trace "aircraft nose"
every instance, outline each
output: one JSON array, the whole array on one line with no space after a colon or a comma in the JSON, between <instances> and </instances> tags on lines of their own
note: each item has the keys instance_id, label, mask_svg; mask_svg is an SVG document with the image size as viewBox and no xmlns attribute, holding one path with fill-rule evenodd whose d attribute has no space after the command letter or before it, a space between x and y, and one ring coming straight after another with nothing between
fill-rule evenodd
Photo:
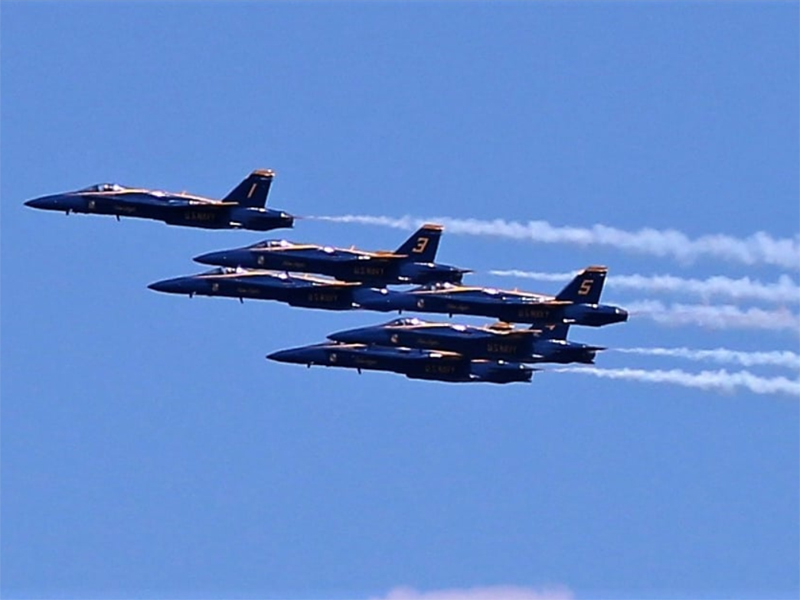
<instances>
[{"instance_id":1,"label":"aircraft nose","mask_svg":"<svg viewBox=\"0 0 800 600\"><path fill-rule=\"evenodd\" d=\"M202 264L220 266L226 266L235 267L240 265L236 263L235 265L230 252L225 251L220 251L216 252L212 252L200 255L193 258L194 261Z\"/></svg>"},{"instance_id":2,"label":"aircraft nose","mask_svg":"<svg viewBox=\"0 0 800 600\"><path fill-rule=\"evenodd\" d=\"M379 289L371 288L357 288L354 292L354 299L356 304L362 309L386 312L394 310L398 308L395 304L397 303L397 299L394 293L384 288Z\"/></svg>"},{"instance_id":3,"label":"aircraft nose","mask_svg":"<svg viewBox=\"0 0 800 600\"><path fill-rule=\"evenodd\" d=\"M58 208L58 202L57 197L53 196L45 196L26 201L24 204L29 207L39 209L54 209Z\"/></svg>"},{"instance_id":4,"label":"aircraft nose","mask_svg":"<svg viewBox=\"0 0 800 600\"><path fill-rule=\"evenodd\" d=\"M178 294L188 294L193 291L188 281L184 278L179 278L175 279L163 280L148 285L149 289L159 292Z\"/></svg>"},{"instance_id":5,"label":"aircraft nose","mask_svg":"<svg viewBox=\"0 0 800 600\"><path fill-rule=\"evenodd\" d=\"M272 353L266 356L267 359L279 362L290 363L301 363L301 364L309 362L308 359L307 352L302 349L289 349L287 350L283 350Z\"/></svg>"},{"instance_id":6,"label":"aircraft nose","mask_svg":"<svg viewBox=\"0 0 800 600\"><path fill-rule=\"evenodd\" d=\"M354 343L367 343L365 344L375 343L375 336L371 334L370 328L362 328L332 333L326 337L335 342L351 344Z\"/></svg>"}]
</instances>

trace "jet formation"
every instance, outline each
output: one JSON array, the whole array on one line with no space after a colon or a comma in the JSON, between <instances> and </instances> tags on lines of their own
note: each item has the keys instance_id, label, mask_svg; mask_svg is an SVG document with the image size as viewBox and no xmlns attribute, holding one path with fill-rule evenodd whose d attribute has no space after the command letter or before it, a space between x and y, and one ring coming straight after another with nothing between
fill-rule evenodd
<instances>
[{"instance_id":1,"label":"jet formation","mask_svg":"<svg viewBox=\"0 0 800 600\"><path fill-rule=\"evenodd\" d=\"M475 316L496 319L494 323L482 326L424 320L407 316L378 325L330 333L326 342L274 352L266 357L278 362L392 372L411 378L450 382L529 383L536 368L529 365L544 363L572 363L593 364L598 353L606 348L567 340L570 325L598 327L627 321L628 314L623 308L599 302L608 271L607 267L587 266L556 295L464 285L463 278L473 270L435 262L443 230L438 224L424 224L394 251L373 251L270 239L242 247L205 253L194 258L197 263L215 266L213 270L154 282L147 287L161 293L278 301L299 308ZM103 183L80 190L41 197L26 202L26 206L46 210L159 220L171 225L216 229L242 229L260 231L293 227L295 217L283 211L265 208L274 173L270 170L255 170L220 201L183 192L173 193Z\"/></svg>"}]
</instances>

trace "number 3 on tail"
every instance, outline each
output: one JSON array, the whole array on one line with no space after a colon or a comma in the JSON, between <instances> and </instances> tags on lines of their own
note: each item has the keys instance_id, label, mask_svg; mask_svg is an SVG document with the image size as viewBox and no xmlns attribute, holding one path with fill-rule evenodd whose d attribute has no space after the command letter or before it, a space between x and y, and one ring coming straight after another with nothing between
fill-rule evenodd
<instances>
[{"instance_id":1,"label":"number 3 on tail","mask_svg":"<svg viewBox=\"0 0 800 600\"><path fill-rule=\"evenodd\" d=\"M426 248L429 242L429 238L425 237L419 237L416 244L413 248L411 252L418 253L423 253Z\"/></svg>"},{"instance_id":2,"label":"number 3 on tail","mask_svg":"<svg viewBox=\"0 0 800 600\"><path fill-rule=\"evenodd\" d=\"M585 295L589 294L593 284L593 280L589 279L584 279L579 287L578 294L581 295Z\"/></svg>"}]
</instances>

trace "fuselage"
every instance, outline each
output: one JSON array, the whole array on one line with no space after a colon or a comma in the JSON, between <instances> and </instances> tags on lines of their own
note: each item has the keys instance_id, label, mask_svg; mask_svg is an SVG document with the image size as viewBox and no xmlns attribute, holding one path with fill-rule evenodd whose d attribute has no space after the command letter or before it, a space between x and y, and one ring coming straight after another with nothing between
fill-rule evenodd
<instances>
[{"instance_id":1,"label":"fuselage","mask_svg":"<svg viewBox=\"0 0 800 600\"><path fill-rule=\"evenodd\" d=\"M421 348L456 352L474 359L478 358L535 363L547 362L564 363L577 362L591 364L599 348L566 340L543 338L544 330L480 327L447 323L433 323L410 318L403 318L381 325L356 329L334 333L328 336L331 340L344 343L358 343L400 347Z\"/></svg>"},{"instance_id":2,"label":"fuselage","mask_svg":"<svg viewBox=\"0 0 800 600\"><path fill-rule=\"evenodd\" d=\"M273 300L300 307L334 310L350 310L358 308L361 300L381 295L385 290L363 287L351 284L302 275L289 275L283 272L229 269L221 268L204 273L160 281L147 286L156 291L175 294L229 297L243 299Z\"/></svg>"},{"instance_id":3,"label":"fuselage","mask_svg":"<svg viewBox=\"0 0 800 600\"><path fill-rule=\"evenodd\" d=\"M363 306L364 308L386 312L394 310L445 314L464 314L490 317L509 323L548 324L567 323L597 327L627 320L627 312L623 309L609 305L595 304L582 304L566 301L560 301L548 296L485 288L472 288L445 284L406 291L393 291Z\"/></svg>"},{"instance_id":4,"label":"fuselage","mask_svg":"<svg viewBox=\"0 0 800 600\"><path fill-rule=\"evenodd\" d=\"M297 364L329 366L364 370L387 371L402 374L413 379L423 379L453 382L473 382L482 381L494 383L527 382L531 379L532 369L518 363L508 363L501 361L473 361L459 354L422 349L396 348L355 344L326 343L275 352L267 357L272 360Z\"/></svg>"},{"instance_id":5,"label":"fuselage","mask_svg":"<svg viewBox=\"0 0 800 600\"><path fill-rule=\"evenodd\" d=\"M41 197L25 202L27 206L39 209L65 212L139 218L163 221L167 224L210 229L245 229L263 231L293 226L293 217L285 212L259 207L243 206L228 202L223 202L197 196L126 187L115 184L99 184L83 190Z\"/></svg>"},{"instance_id":6,"label":"fuselage","mask_svg":"<svg viewBox=\"0 0 800 600\"><path fill-rule=\"evenodd\" d=\"M453 266L429 262L418 262L388 253L374 253L308 244L298 244L283 240L268 240L249 247L213 252L198 256L194 260L201 263L220 266L278 270L321 274L333 277L340 281L361 282L374 285L407 284L425 284L435 282L461 282L465 270Z\"/></svg>"}]
</instances>

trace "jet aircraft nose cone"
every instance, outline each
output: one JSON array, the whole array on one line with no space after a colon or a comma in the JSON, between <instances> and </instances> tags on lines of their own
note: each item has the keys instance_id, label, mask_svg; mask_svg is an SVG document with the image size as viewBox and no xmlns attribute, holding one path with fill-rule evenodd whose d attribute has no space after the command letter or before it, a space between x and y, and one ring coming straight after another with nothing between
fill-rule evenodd
<instances>
[{"instance_id":1,"label":"jet aircraft nose cone","mask_svg":"<svg viewBox=\"0 0 800 600\"><path fill-rule=\"evenodd\" d=\"M187 285L185 279L180 278L178 279L173 279L158 281L147 286L150 289L158 292L180 294L187 294L191 291Z\"/></svg>"},{"instance_id":2,"label":"jet aircraft nose cone","mask_svg":"<svg viewBox=\"0 0 800 600\"><path fill-rule=\"evenodd\" d=\"M27 206L32 208L41 209L55 208L57 203L55 199L51 196L46 196L29 200L24 203L26 207Z\"/></svg>"},{"instance_id":3,"label":"jet aircraft nose cone","mask_svg":"<svg viewBox=\"0 0 800 600\"><path fill-rule=\"evenodd\" d=\"M267 359L279 362L290 363L308 363L305 351L298 349L289 349L287 350L283 350L272 353L266 356Z\"/></svg>"},{"instance_id":4,"label":"jet aircraft nose cone","mask_svg":"<svg viewBox=\"0 0 800 600\"><path fill-rule=\"evenodd\" d=\"M219 251L217 252L212 252L200 255L193 258L194 261L202 264L220 266L228 266L235 267L240 265L234 264L229 253L224 251Z\"/></svg>"},{"instance_id":5,"label":"jet aircraft nose cone","mask_svg":"<svg viewBox=\"0 0 800 600\"><path fill-rule=\"evenodd\" d=\"M344 331L342 332L337 332L330 334L327 336L330 340L341 343L353 343L354 339L351 332Z\"/></svg>"},{"instance_id":6,"label":"jet aircraft nose cone","mask_svg":"<svg viewBox=\"0 0 800 600\"><path fill-rule=\"evenodd\" d=\"M368 310L372 310L386 312L402 308L407 308L403 305L397 306L398 302L397 297L398 292L394 292L390 291L385 288L358 288L354 290L354 302L361 308Z\"/></svg>"},{"instance_id":7,"label":"jet aircraft nose cone","mask_svg":"<svg viewBox=\"0 0 800 600\"><path fill-rule=\"evenodd\" d=\"M335 332L327 336L330 340L341 343L370 343L369 341L365 341L366 338L371 336L365 335L365 329L355 329L351 330Z\"/></svg>"}]
</instances>

